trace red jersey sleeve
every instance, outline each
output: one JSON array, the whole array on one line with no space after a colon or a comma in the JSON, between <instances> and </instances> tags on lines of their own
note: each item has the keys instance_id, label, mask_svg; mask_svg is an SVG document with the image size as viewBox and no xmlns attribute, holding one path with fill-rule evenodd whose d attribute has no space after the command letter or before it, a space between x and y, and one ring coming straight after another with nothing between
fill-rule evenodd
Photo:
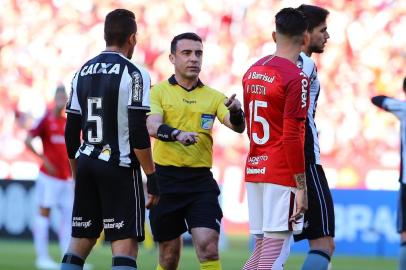
<instances>
[{"instance_id":1,"label":"red jersey sleeve","mask_svg":"<svg viewBox=\"0 0 406 270\"><path fill-rule=\"evenodd\" d=\"M304 143L305 123L305 119L289 118L285 118L283 124L283 136L282 140L285 157L293 175L301 173L304 173L305 169L304 162Z\"/></svg>"},{"instance_id":2,"label":"red jersey sleeve","mask_svg":"<svg viewBox=\"0 0 406 270\"><path fill-rule=\"evenodd\" d=\"M302 119L306 118L308 106L309 102L308 101L309 81L305 74L301 71L300 75L291 80L287 83L286 100L284 110L284 118L298 118Z\"/></svg>"}]
</instances>

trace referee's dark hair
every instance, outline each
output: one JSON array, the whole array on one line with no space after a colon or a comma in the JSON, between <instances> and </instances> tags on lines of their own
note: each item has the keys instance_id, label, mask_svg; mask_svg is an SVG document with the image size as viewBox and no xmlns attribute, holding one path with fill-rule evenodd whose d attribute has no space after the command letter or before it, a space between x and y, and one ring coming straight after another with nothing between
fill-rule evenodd
<instances>
[{"instance_id":1,"label":"referee's dark hair","mask_svg":"<svg viewBox=\"0 0 406 270\"><path fill-rule=\"evenodd\" d=\"M202 42L202 38L195 33L191 32L187 32L185 33L180 34L176 36L175 36L171 42L171 54L175 54L176 50L177 42L180 40L186 39L200 42L201 44Z\"/></svg>"},{"instance_id":2,"label":"referee's dark hair","mask_svg":"<svg viewBox=\"0 0 406 270\"><path fill-rule=\"evenodd\" d=\"M286 36L293 37L303 36L303 34L307 31L308 25L307 21L303 13L293 8L283 8L275 15L276 32Z\"/></svg>"},{"instance_id":3,"label":"referee's dark hair","mask_svg":"<svg viewBox=\"0 0 406 270\"><path fill-rule=\"evenodd\" d=\"M296 9L302 12L305 16L308 22L308 31L311 32L314 28L318 26L322 23L326 21L328 14L329 16L329 11L323 8L316 6L312 5L302 4Z\"/></svg>"},{"instance_id":4,"label":"referee's dark hair","mask_svg":"<svg viewBox=\"0 0 406 270\"><path fill-rule=\"evenodd\" d=\"M128 37L132 34L137 33L137 26L134 13L128 10L124 9L116 9L107 14L105 21L104 28L104 37L107 46L115 45L120 47L124 45Z\"/></svg>"}]
</instances>

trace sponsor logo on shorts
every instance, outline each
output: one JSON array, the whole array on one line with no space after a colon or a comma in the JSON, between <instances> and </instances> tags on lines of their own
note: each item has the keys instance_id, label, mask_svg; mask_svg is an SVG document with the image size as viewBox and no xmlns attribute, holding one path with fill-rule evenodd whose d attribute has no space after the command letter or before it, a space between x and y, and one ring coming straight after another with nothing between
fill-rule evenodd
<instances>
[{"instance_id":1,"label":"sponsor logo on shorts","mask_svg":"<svg viewBox=\"0 0 406 270\"><path fill-rule=\"evenodd\" d=\"M304 222L303 228L305 229L309 227L310 226L309 221L305 221L307 222Z\"/></svg>"},{"instance_id":2,"label":"sponsor logo on shorts","mask_svg":"<svg viewBox=\"0 0 406 270\"><path fill-rule=\"evenodd\" d=\"M266 167L260 168L251 168L247 167L246 172L246 174L250 175L251 174L263 174L263 176L266 172Z\"/></svg>"},{"instance_id":3,"label":"sponsor logo on shorts","mask_svg":"<svg viewBox=\"0 0 406 270\"><path fill-rule=\"evenodd\" d=\"M267 161L268 160L268 156L266 155L262 155L260 156L253 156L248 158L248 163L252 164L253 165L257 165L261 162L263 161Z\"/></svg>"},{"instance_id":4,"label":"sponsor logo on shorts","mask_svg":"<svg viewBox=\"0 0 406 270\"><path fill-rule=\"evenodd\" d=\"M116 229L120 230L124 225L124 221L123 220L119 222L115 222L114 218L109 218L111 219L104 219L103 221L104 225L104 229Z\"/></svg>"},{"instance_id":5,"label":"sponsor logo on shorts","mask_svg":"<svg viewBox=\"0 0 406 270\"><path fill-rule=\"evenodd\" d=\"M72 226L73 227L89 228L92 224L92 221L91 220L85 221L84 222L82 217L73 217Z\"/></svg>"}]
</instances>

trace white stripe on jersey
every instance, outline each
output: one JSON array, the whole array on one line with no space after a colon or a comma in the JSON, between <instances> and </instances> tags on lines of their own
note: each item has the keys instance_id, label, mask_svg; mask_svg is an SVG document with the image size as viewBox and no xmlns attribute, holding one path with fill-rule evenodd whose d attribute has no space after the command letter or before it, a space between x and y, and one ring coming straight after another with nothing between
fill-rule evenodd
<instances>
[{"instance_id":1,"label":"white stripe on jersey","mask_svg":"<svg viewBox=\"0 0 406 270\"><path fill-rule=\"evenodd\" d=\"M313 60L301 51L300 56L303 62L298 64L298 65L308 77L310 82L310 87L308 115L307 114L308 119L308 123L312 131L313 143L313 147L315 159L316 164L320 164L320 150L318 137L318 133L314 118L315 112L316 112L317 98L319 94L320 90L320 83L318 79L316 66Z\"/></svg>"},{"instance_id":2,"label":"white stripe on jersey","mask_svg":"<svg viewBox=\"0 0 406 270\"><path fill-rule=\"evenodd\" d=\"M117 111L117 121L118 143L120 154L120 163L124 163L129 164L131 163L129 156L131 149L130 150L129 136L128 115L128 111L127 106L118 106ZM131 75L129 74L127 66L124 69L120 83L118 97L118 104L127 104L129 97L130 93L129 89L131 89Z\"/></svg>"},{"instance_id":3,"label":"white stripe on jersey","mask_svg":"<svg viewBox=\"0 0 406 270\"><path fill-rule=\"evenodd\" d=\"M78 114L82 114L81 108L78 100L77 89L78 78L79 72L77 72L74 77L72 81L71 88L70 99L68 102L68 107L66 108L66 112Z\"/></svg>"}]
</instances>

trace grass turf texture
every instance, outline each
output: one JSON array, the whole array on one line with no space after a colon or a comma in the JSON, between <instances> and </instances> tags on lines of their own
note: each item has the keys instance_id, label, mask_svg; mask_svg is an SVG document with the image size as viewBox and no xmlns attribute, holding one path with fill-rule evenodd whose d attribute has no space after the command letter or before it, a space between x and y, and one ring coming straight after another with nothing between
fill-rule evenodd
<instances>
[{"instance_id":1,"label":"grass turf texture","mask_svg":"<svg viewBox=\"0 0 406 270\"><path fill-rule=\"evenodd\" d=\"M22 269L26 270L35 269L34 264L35 256L33 244L29 241L17 240L8 240L0 239L0 270L11 270ZM371 270L396 269L396 258L364 257L337 256L333 258L333 270L362 270L366 269ZM247 246L247 239L240 237L231 237L229 240L229 249L220 252L223 270L236 270L241 269L245 261L249 255ZM111 269L111 254L109 245L105 244L94 249L88 259L87 262L93 265L93 270L106 270ZM157 258L157 250L155 249L149 251L141 247L137 262L139 270L155 270ZM193 247L185 247L182 252L179 270L188 270L199 269L199 267ZM294 270L299 269L304 259L305 254L291 254L284 270ZM59 258L59 250L56 243L51 243L50 250L52 257L56 259Z\"/></svg>"}]
</instances>

